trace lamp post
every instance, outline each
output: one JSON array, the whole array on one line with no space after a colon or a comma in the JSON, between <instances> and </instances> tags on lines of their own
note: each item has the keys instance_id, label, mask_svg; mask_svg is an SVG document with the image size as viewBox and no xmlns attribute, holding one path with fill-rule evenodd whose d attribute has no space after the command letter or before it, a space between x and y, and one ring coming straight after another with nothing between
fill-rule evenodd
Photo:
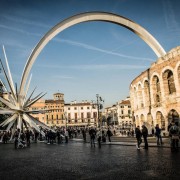
<instances>
[{"instance_id":1,"label":"lamp post","mask_svg":"<svg viewBox=\"0 0 180 180\"><path fill-rule=\"evenodd\" d=\"M115 109L114 111L113 109L113 116L114 128L115 126L115 117L114 113L116 113Z\"/></svg>"},{"instance_id":2,"label":"lamp post","mask_svg":"<svg viewBox=\"0 0 180 180\"><path fill-rule=\"evenodd\" d=\"M102 102L104 102L104 100L98 95L100 94L96 94L97 102L98 118L98 127L100 127L101 126L100 121L100 109L104 108L103 107Z\"/></svg>"}]
</instances>

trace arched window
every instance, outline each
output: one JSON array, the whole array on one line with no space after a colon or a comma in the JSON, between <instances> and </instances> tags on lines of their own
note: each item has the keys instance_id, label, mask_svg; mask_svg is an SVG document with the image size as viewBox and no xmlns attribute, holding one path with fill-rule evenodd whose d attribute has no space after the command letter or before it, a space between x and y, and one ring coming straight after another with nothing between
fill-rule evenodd
<instances>
[{"instance_id":1,"label":"arched window","mask_svg":"<svg viewBox=\"0 0 180 180\"><path fill-rule=\"evenodd\" d=\"M163 74L163 78L164 88L165 94L168 95L173 93L176 92L175 84L174 81L173 72L170 70L166 70Z\"/></svg>"},{"instance_id":2,"label":"arched window","mask_svg":"<svg viewBox=\"0 0 180 180\"><path fill-rule=\"evenodd\" d=\"M160 91L160 82L158 77L156 75L156 85L157 93L161 92Z\"/></svg>"},{"instance_id":3,"label":"arched window","mask_svg":"<svg viewBox=\"0 0 180 180\"><path fill-rule=\"evenodd\" d=\"M159 110L156 114L156 124L160 124L159 125L163 131L164 129L165 131L165 119L163 115Z\"/></svg>"},{"instance_id":4,"label":"arched window","mask_svg":"<svg viewBox=\"0 0 180 180\"><path fill-rule=\"evenodd\" d=\"M177 71L179 72L177 72L178 76L178 81L180 86L180 64Z\"/></svg>"},{"instance_id":5,"label":"arched window","mask_svg":"<svg viewBox=\"0 0 180 180\"><path fill-rule=\"evenodd\" d=\"M144 107L143 99L142 92L142 87L139 83L138 88L138 107L140 108Z\"/></svg>"},{"instance_id":6,"label":"arched window","mask_svg":"<svg viewBox=\"0 0 180 180\"><path fill-rule=\"evenodd\" d=\"M167 79L168 81L169 94L171 94L175 92L176 92L175 83L174 84L174 79L172 71L169 71Z\"/></svg>"},{"instance_id":7,"label":"arched window","mask_svg":"<svg viewBox=\"0 0 180 180\"><path fill-rule=\"evenodd\" d=\"M160 82L158 76L155 75L152 80L153 81L152 84L152 88L154 100L155 105L159 105L156 103L160 103L161 99L161 95Z\"/></svg>"},{"instance_id":8,"label":"arched window","mask_svg":"<svg viewBox=\"0 0 180 180\"><path fill-rule=\"evenodd\" d=\"M145 100L145 106L149 106L150 99L149 94L149 82L146 80L144 83L144 94L145 98L144 96Z\"/></svg>"},{"instance_id":9,"label":"arched window","mask_svg":"<svg viewBox=\"0 0 180 180\"><path fill-rule=\"evenodd\" d=\"M137 98L137 91L135 87L134 88L134 109L138 109Z\"/></svg>"}]
</instances>

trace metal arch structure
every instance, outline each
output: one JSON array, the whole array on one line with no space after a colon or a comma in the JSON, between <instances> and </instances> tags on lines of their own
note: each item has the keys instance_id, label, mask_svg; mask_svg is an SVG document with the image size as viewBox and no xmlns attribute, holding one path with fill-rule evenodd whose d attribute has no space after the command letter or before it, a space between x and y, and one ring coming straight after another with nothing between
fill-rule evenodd
<instances>
[{"instance_id":1,"label":"metal arch structure","mask_svg":"<svg viewBox=\"0 0 180 180\"><path fill-rule=\"evenodd\" d=\"M96 21L101 21L110 22L124 27L130 30L136 34L148 44L152 49L157 56L158 58L163 56L167 53L165 51L155 38L146 30L143 27L136 23L131 20L119 15L106 12L89 12L85 13L82 13L71 17L59 23L49 30L39 42L34 49L28 59L23 72L21 81L20 86L19 94L22 95L24 87L30 71L37 57L49 41L58 34L64 30L76 24L83 23L81 22Z\"/></svg>"}]
</instances>

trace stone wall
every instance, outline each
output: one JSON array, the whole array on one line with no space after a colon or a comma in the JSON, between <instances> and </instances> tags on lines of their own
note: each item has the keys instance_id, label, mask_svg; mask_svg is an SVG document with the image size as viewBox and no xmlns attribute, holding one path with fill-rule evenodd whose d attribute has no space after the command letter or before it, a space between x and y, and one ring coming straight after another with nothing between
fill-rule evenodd
<instances>
[{"instance_id":1,"label":"stone wall","mask_svg":"<svg viewBox=\"0 0 180 180\"><path fill-rule=\"evenodd\" d=\"M168 133L168 126L173 118L180 126L179 114L180 116L180 45L179 47L174 48L170 51L163 57L159 58L156 62L152 64L150 68L143 72L137 77L133 80L130 86L130 98L132 109L133 115L134 113L135 124L140 126L144 124L147 126L150 134L152 133L152 129L154 128L156 124L159 124L162 129L163 129L164 133Z\"/></svg>"}]
</instances>

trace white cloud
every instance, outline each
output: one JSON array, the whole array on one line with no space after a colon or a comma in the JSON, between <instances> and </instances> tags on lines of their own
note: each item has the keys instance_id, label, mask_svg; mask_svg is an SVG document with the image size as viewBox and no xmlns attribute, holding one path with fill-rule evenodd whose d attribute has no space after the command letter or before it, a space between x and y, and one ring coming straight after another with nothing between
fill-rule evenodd
<instances>
[{"instance_id":1,"label":"white cloud","mask_svg":"<svg viewBox=\"0 0 180 180\"><path fill-rule=\"evenodd\" d=\"M40 23L41 22L30 21L26 19L22 19L14 17L14 16L5 15L1 17L6 18L4 19L8 20L19 23L24 24L35 26L37 26L45 28L50 28L52 27L46 24Z\"/></svg>"},{"instance_id":2,"label":"white cloud","mask_svg":"<svg viewBox=\"0 0 180 180\"><path fill-rule=\"evenodd\" d=\"M168 1L169 0L165 1L162 1L163 5L164 16L167 28L168 29L172 31L178 31L178 33L180 29L179 28L179 24L176 19L175 17L174 10L172 4L173 1Z\"/></svg>"},{"instance_id":3,"label":"white cloud","mask_svg":"<svg viewBox=\"0 0 180 180\"><path fill-rule=\"evenodd\" d=\"M8 26L1 24L0 23L0 28L8 29L9 30L17 32L28 35L41 36L43 35L36 33L31 33L27 31L25 31L21 29Z\"/></svg>"},{"instance_id":4,"label":"white cloud","mask_svg":"<svg viewBox=\"0 0 180 180\"><path fill-rule=\"evenodd\" d=\"M62 42L64 42L68 44L81 47L87 49L96 51L108 54L117 56L130 59L142 60L147 61L154 62L154 60L149 58L145 58L139 57L130 56L114 52L115 51L111 51L98 48L94 46L93 46L83 43L78 42L65 39L63 39L55 38L54 40L58 42L64 43Z\"/></svg>"},{"instance_id":5,"label":"white cloud","mask_svg":"<svg viewBox=\"0 0 180 180\"><path fill-rule=\"evenodd\" d=\"M39 65L36 65L36 67L47 68L52 69L50 68L61 69L72 69L89 70L114 70L131 69L143 69L148 68L148 66L138 65L132 65L116 64L100 64L96 65L98 64L88 65L74 65L66 66L50 65L43 64Z\"/></svg>"},{"instance_id":6,"label":"white cloud","mask_svg":"<svg viewBox=\"0 0 180 180\"><path fill-rule=\"evenodd\" d=\"M146 61L154 62L154 60L149 58L145 58L139 57L130 56L123 54L115 52L115 50L106 50L99 48L98 48L94 46L79 42L66 39L55 38L51 40L62 43L66 43L71 45L73 46L77 46L81 48L87 49L100 52L105 54L109 54L112 55L129 59L132 59ZM33 22L21 19L19 19L9 16L3 16L6 18L12 21L14 21L25 24L47 28L47 27L50 28L50 26L40 23ZM37 33L33 33L26 31L23 30L18 28L11 27L4 25L1 24L0 27L1 28L7 29L13 31L21 33L28 35L36 36L41 37L42 37L42 34ZM118 47L116 50L117 51Z\"/></svg>"}]
</instances>

